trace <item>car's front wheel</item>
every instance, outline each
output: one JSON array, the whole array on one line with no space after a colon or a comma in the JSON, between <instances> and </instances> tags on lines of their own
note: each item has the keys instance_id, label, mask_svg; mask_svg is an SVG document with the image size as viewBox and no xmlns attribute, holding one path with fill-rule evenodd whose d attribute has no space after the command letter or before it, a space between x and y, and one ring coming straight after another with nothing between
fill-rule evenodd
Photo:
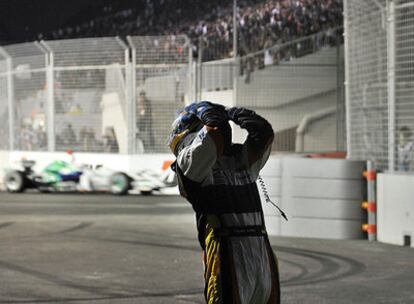
<instances>
[{"instance_id":1,"label":"car's front wheel","mask_svg":"<svg viewBox=\"0 0 414 304\"><path fill-rule=\"evenodd\" d=\"M125 174L121 172L117 173L116 173L111 176L111 183L110 188L111 186L111 192L116 195L123 195L127 194L129 189L130 189L130 181L129 177Z\"/></svg>"},{"instance_id":2,"label":"car's front wheel","mask_svg":"<svg viewBox=\"0 0 414 304\"><path fill-rule=\"evenodd\" d=\"M11 171L6 174L4 182L6 188L8 192L15 193L23 192L25 189L25 181L23 173L18 171Z\"/></svg>"}]
</instances>

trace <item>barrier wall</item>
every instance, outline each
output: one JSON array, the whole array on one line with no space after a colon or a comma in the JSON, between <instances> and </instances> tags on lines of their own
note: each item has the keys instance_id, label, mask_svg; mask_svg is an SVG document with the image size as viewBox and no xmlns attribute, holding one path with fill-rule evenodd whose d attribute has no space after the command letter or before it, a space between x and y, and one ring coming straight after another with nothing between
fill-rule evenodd
<instances>
[{"instance_id":1,"label":"barrier wall","mask_svg":"<svg viewBox=\"0 0 414 304\"><path fill-rule=\"evenodd\" d=\"M407 240L409 239L410 246L414 248L414 244L412 240L414 236L414 176L402 173L382 173L377 176L377 232L378 241L398 245L408 245Z\"/></svg>"},{"instance_id":2,"label":"barrier wall","mask_svg":"<svg viewBox=\"0 0 414 304\"><path fill-rule=\"evenodd\" d=\"M315 159L287 156L285 157L272 157L262 171L262 176L265 182L271 199L283 209L289 218L288 222L279 216L279 212L270 204L265 204L264 207L269 234L273 235L338 239L351 239L363 237L361 226L364 216L361 206L365 192L365 183L361 176L365 166L364 162L335 159Z\"/></svg>"},{"instance_id":3,"label":"barrier wall","mask_svg":"<svg viewBox=\"0 0 414 304\"><path fill-rule=\"evenodd\" d=\"M314 159L291 156L271 156L261 174L265 183L270 198L284 210L289 218L288 222L281 218L277 209L262 199L269 234L274 235L336 239L362 238L361 225L364 219L361 203L364 197L365 185L362 175L365 166L364 162L335 159ZM75 153L75 163L96 165L102 164L112 169L129 172L144 169L161 169L165 161L174 159L171 154L137 155L127 155L80 153ZM1 166L0 171L23 158L36 160L39 169L46 165L52 160L57 159L70 160L70 156L65 153L16 152L0 153ZM178 195L178 188L167 193ZM263 189L258 190L263 196Z\"/></svg>"},{"instance_id":4,"label":"barrier wall","mask_svg":"<svg viewBox=\"0 0 414 304\"><path fill-rule=\"evenodd\" d=\"M0 151L0 190L4 189L3 188L4 168L9 165L9 152L5 151Z\"/></svg>"}]
</instances>

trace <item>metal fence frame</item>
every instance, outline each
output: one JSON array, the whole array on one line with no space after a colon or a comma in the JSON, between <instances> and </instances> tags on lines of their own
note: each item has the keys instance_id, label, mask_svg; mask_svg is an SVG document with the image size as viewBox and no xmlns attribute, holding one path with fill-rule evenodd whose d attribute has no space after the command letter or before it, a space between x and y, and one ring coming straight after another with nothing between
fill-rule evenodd
<instances>
[{"instance_id":1,"label":"metal fence frame","mask_svg":"<svg viewBox=\"0 0 414 304\"><path fill-rule=\"evenodd\" d=\"M7 97L8 117L9 149L12 150L16 148L15 134L16 128L15 114L13 111L15 107L16 97L16 81L18 77L27 77L24 75L44 73L46 79L48 59L46 52L40 44L37 42L35 43L24 43L13 46L0 47L0 60L4 61L6 67L4 71L0 73L0 77L5 77L7 82ZM27 69L26 63L35 65L32 69Z\"/></svg>"},{"instance_id":2,"label":"metal fence frame","mask_svg":"<svg viewBox=\"0 0 414 304\"><path fill-rule=\"evenodd\" d=\"M349 158L372 160L377 170L400 171L412 171L413 145L412 131L414 127L413 110L411 99L414 93L414 68L413 46L414 38L414 3L401 0L369 0L365 1L351 0L344 0L345 28L345 53L347 128L347 147ZM403 135L405 143L399 139Z\"/></svg>"},{"instance_id":3,"label":"metal fence frame","mask_svg":"<svg viewBox=\"0 0 414 304\"><path fill-rule=\"evenodd\" d=\"M98 70L106 71L114 68L111 62L99 62L99 55L105 56L105 48L99 50L99 46L108 42L119 45L118 53L122 52L122 57L116 67L120 71L123 82L121 90L123 96L120 101L125 114L127 126L127 148L123 153L133 154L139 152L136 148L136 119L135 115L136 101L136 71L137 67L136 60L136 49L132 41L136 37L128 37L126 43L118 37L106 37L102 38L91 38L33 42L0 47L0 79L7 84L7 90L3 90L0 102L7 102L8 134L7 138L0 138L0 140L8 140L8 150L15 150L20 148L16 146L15 137L16 128L15 115L15 96L14 79L16 74L23 73L14 65L14 61L24 64L26 59L25 50L36 49L42 57L43 67L34 69L29 62L26 67L27 73L40 72L45 72L44 90L46 98L45 105L47 147L43 151L55 152L60 148L56 140L56 113L55 108L56 102L56 74L68 72ZM174 36L174 39L183 39L187 41L185 53L187 57L182 59L181 66L188 70L186 87L189 91L188 96L192 97L194 92L192 81L191 68L192 56L188 38L184 36ZM165 63L153 62L147 63L165 67L176 67L177 63L169 62ZM70 57L74 62L79 61L78 65L65 61L65 56ZM15 56L9 53L7 49L16 50ZM168 58L168 49L163 56ZM73 59L78 54L81 59ZM60 55L60 62L56 57ZM33 89L34 92L41 89ZM149 52L154 51L149 48ZM83 63L82 55L85 59Z\"/></svg>"},{"instance_id":4,"label":"metal fence frame","mask_svg":"<svg viewBox=\"0 0 414 304\"><path fill-rule=\"evenodd\" d=\"M224 91L232 90L231 102L227 95L225 105L242 106L253 109L271 122L274 128L275 136L273 151L278 152L296 152L300 153L345 151L345 109L343 79L343 57L340 53L342 42L342 28L339 27L281 44L243 56L229 59L210 61L204 61L203 44L199 45L196 66L196 95L198 99L219 95ZM329 82L335 81L330 84L328 89L324 88L323 79L314 83L316 87L309 89L316 94L322 94L323 103L328 107L327 112L322 105L305 105L308 98L313 93L305 91L302 99L295 104L302 104L301 109L295 116L282 115L287 108L293 108L293 97L299 89L295 86L279 91L274 87L279 87L278 80L271 78L277 76L283 81L295 75L302 77L301 80L305 80L304 86L309 85L312 79L311 71L315 69L322 73L324 69L329 72L330 76ZM336 135L330 135L330 139L309 139L309 130L314 126L333 117L336 121L335 126ZM303 57L330 49L327 54L333 58L323 59L316 62L301 62ZM263 76L263 82L249 87L248 83L258 78L260 74L270 70L268 77ZM243 137L240 133L234 134L237 140ZM284 94L291 95L291 99L284 98ZM308 72L306 76L301 75L301 71ZM304 145L306 135L308 145ZM288 74L284 75L282 70L286 70ZM250 90L257 94L248 94ZM309 143L313 140L313 146ZM286 99L286 103L281 101Z\"/></svg>"},{"instance_id":5,"label":"metal fence frame","mask_svg":"<svg viewBox=\"0 0 414 304\"><path fill-rule=\"evenodd\" d=\"M111 69L117 69L117 77L122 79L121 83L111 83L121 95L120 100L124 112L126 139L126 148L118 152L131 154L140 153L156 153L169 152L162 137L166 137L166 124L172 121L175 110L194 100L200 100L205 92L232 91L230 104L250 107L267 117L269 105L261 104L260 95L245 104L240 94L246 76L256 70L261 70L271 66L285 68L293 61L329 46L336 46L337 53L333 52L336 59L320 66L336 69L336 83L331 84L336 96L328 97L336 100L334 111L337 115L343 109L340 80L341 64L338 60L338 40L333 41L332 35L341 29L329 29L330 33L324 32L279 45L241 57L216 61L204 62L202 53L198 54L197 61L193 61L192 47L187 36L161 36L127 37L126 41L116 37L47 41L29 43L30 47L36 48L44 61L41 71L45 73L47 146L46 151L62 151L63 147L56 140L57 136L55 127L57 122L56 109L56 73L62 72L69 73L76 71L101 70L106 72ZM137 102L138 89L147 84L144 76L140 76L140 71L153 79L163 75L176 77L177 85L171 98L172 102L165 110L169 116L163 116L162 131L158 132L157 146L150 149L142 149L137 138ZM22 45L0 47L0 76L9 78L7 94L0 94L0 98L7 95L8 103L10 149L15 150L14 136L15 126L13 109L14 101L13 75L19 72L12 65L13 57L6 53L7 47L22 47ZM307 152L325 152L324 148L311 150L303 148L303 136L307 126L299 120L285 130L276 134L277 141L286 143L275 147L274 151ZM302 113L301 119L310 122L332 115L332 110L317 113L311 109L310 114ZM99 58L112 57L110 48L107 55L105 42L116 47L116 66L109 60L100 62ZM328 151L342 151L342 131L337 128L337 146ZM270 53L276 59L271 65L266 65L265 59ZM245 62L257 62L256 66L246 66ZM171 43L179 46L179 54L175 48L171 48ZM259 91L265 91L269 88L264 84ZM279 110L279 105L270 106L272 110ZM100 149L88 152L106 152ZM162 89L163 83L156 84ZM342 118L337 117L339 125ZM5 65L8 71L3 72ZM286 58L283 54L290 54Z\"/></svg>"},{"instance_id":6,"label":"metal fence frame","mask_svg":"<svg viewBox=\"0 0 414 304\"><path fill-rule=\"evenodd\" d=\"M186 98L188 102L195 100L195 90L193 62L191 43L187 36L183 35L179 36L128 36L126 40L131 53L130 75L131 79L130 93L132 101L138 100L139 95L137 92L138 87L145 86L147 78L151 77L155 78L169 75L175 77L177 86L174 91L170 96L173 103L172 108L163 110L171 110L165 117L167 121L162 121L162 124L167 124L169 129L170 123L173 121L176 109L184 107L184 103L180 103ZM145 148L145 140L140 139L137 135L139 132L138 128L139 120L137 108L138 104L134 102L131 102L130 113L130 118L129 135L131 146L130 153L141 153L144 151L151 153L168 152L168 148L165 144L167 136L161 131L164 137L154 141L154 147ZM154 129L161 127L155 123ZM158 50L154 50L154 44L156 44Z\"/></svg>"}]
</instances>

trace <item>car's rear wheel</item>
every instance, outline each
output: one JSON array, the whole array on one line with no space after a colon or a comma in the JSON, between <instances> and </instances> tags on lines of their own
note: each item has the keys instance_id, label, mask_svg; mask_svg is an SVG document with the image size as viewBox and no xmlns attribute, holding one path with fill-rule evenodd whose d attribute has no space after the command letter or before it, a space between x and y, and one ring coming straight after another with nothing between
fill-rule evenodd
<instances>
[{"instance_id":1,"label":"car's rear wheel","mask_svg":"<svg viewBox=\"0 0 414 304\"><path fill-rule=\"evenodd\" d=\"M127 175L121 172L117 173L116 173L111 176L111 183L110 188L111 186L111 192L116 195L123 195L127 194L129 189L130 189L130 180Z\"/></svg>"},{"instance_id":2,"label":"car's rear wheel","mask_svg":"<svg viewBox=\"0 0 414 304\"><path fill-rule=\"evenodd\" d=\"M6 174L4 182L6 188L8 192L15 193L23 192L25 189L25 181L23 173L18 171L11 171Z\"/></svg>"}]
</instances>

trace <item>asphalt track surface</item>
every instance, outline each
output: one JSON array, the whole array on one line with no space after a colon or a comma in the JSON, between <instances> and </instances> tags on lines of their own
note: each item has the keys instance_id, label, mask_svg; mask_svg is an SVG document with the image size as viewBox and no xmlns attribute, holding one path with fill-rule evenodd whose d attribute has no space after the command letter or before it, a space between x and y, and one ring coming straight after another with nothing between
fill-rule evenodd
<instances>
[{"instance_id":1,"label":"asphalt track surface","mask_svg":"<svg viewBox=\"0 0 414 304\"><path fill-rule=\"evenodd\" d=\"M194 220L191 208L182 199L172 196L138 196L116 197L107 195L40 194L36 193L14 194L0 193L0 303L203 303L203 286L201 256L196 237ZM358 240L340 241L294 238L271 237L271 242L280 262L282 290L282 303L414 303L414 249Z\"/></svg>"}]
</instances>

